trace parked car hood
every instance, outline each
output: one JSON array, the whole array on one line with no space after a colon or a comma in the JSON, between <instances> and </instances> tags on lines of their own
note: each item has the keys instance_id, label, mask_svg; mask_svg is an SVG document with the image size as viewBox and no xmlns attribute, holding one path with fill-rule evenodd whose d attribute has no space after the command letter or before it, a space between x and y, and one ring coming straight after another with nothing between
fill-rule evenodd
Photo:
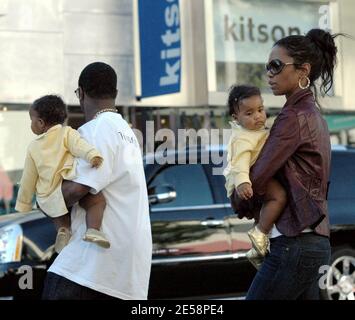
<instances>
[{"instance_id":1,"label":"parked car hood","mask_svg":"<svg viewBox=\"0 0 355 320\"><path fill-rule=\"evenodd\" d=\"M45 217L44 214L39 211L35 210L28 213L16 213L8 214L0 216L0 227L13 223L21 223L19 224L29 221L34 220Z\"/></svg>"}]
</instances>

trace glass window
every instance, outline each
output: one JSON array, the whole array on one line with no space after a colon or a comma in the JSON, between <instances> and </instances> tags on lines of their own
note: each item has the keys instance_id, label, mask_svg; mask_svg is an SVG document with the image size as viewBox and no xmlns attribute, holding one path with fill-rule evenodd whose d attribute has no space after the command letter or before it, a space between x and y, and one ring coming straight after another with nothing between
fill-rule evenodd
<instances>
[{"instance_id":1,"label":"glass window","mask_svg":"<svg viewBox=\"0 0 355 320\"><path fill-rule=\"evenodd\" d=\"M177 194L176 199L168 203L158 204L154 205L154 208L163 208L189 206L209 205L214 203L213 197L209 183L202 166L198 164L192 164L188 165L177 165L168 167L162 171L155 177L150 185L150 187L162 185L171 185L175 190Z\"/></svg>"},{"instance_id":2,"label":"glass window","mask_svg":"<svg viewBox=\"0 0 355 320\"><path fill-rule=\"evenodd\" d=\"M265 66L272 46L278 40L289 35L300 35L315 27L319 28L319 23L322 16L320 9L329 3L325 1L290 1L268 0L230 0L226 1L212 0L213 30L214 34L213 39L216 86L215 90L225 92L233 83L248 83L259 87L264 92L271 92L268 88L265 78Z\"/></svg>"}]
</instances>

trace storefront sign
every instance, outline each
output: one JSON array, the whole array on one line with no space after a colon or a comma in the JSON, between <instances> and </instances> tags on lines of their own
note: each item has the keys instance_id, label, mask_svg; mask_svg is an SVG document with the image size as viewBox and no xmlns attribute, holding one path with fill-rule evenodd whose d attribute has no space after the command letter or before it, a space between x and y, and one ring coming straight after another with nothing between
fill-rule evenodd
<instances>
[{"instance_id":1,"label":"storefront sign","mask_svg":"<svg viewBox=\"0 0 355 320\"><path fill-rule=\"evenodd\" d=\"M304 34L309 30L313 28L319 27L319 21L320 17L319 12L320 8L324 6L324 2L289 1L269 0L227 0L223 1L217 0L213 0L214 37L215 55L216 61L225 62L250 63L265 63L271 48L276 41L283 37L290 35Z\"/></svg>"},{"instance_id":2,"label":"storefront sign","mask_svg":"<svg viewBox=\"0 0 355 320\"><path fill-rule=\"evenodd\" d=\"M138 6L139 54L138 56L140 68L140 97L142 98L180 92L181 72L181 41L179 0L138 0Z\"/></svg>"},{"instance_id":3,"label":"storefront sign","mask_svg":"<svg viewBox=\"0 0 355 320\"><path fill-rule=\"evenodd\" d=\"M324 116L327 122L329 129L331 133L335 132L339 132L342 130L354 129L355 127L355 115L337 114L333 115L326 115Z\"/></svg>"}]
</instances>

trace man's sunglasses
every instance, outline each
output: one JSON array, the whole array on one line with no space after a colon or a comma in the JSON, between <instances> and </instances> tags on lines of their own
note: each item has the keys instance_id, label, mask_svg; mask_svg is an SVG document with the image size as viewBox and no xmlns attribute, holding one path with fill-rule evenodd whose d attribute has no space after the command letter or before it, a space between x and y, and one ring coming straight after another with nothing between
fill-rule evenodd
<instances>
[{"instance_id":1,"label":"man's sunglasses","mask_svg":"<svg viewBox=\"0 0 355 320\"><path fill-rule=\"evenodd\" d=\"M74 92L77 98L80 99L80 88L77 88Z\"/></svg>"},{"instance_id":2,"label":"man's sunglasses","mask_svg":"<svg viewBox=\"0 0 355 320\"><path fill-rule=\"evenodd\" d=\"M278 59L273 59L275 60L272 60L268 63L266 65L266 70L272 74L272 75L276 75L282 72L283 68L288 65L298 65L295 63L285 63Z\"/></svg>"}]
</instances>

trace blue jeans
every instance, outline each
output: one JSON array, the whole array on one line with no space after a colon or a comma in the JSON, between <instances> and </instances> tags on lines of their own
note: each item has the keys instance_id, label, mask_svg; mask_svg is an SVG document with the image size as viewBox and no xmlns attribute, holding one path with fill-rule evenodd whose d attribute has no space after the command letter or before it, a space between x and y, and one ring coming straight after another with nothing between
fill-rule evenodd
<instances>
[{"instance_id":1,"label":"blue jeans","mask_svg":"<svg viewBox=\"0 0 355 320\"><path fill-rule=\"evenodd\" d=\"M304 233L295 237L280 236L276 238L270 239L270 252L266 257L260 269L257 273L248 291L246 299L251 300L319 300L319 287L318 280L323 275L319 273L319 268L323 265L329 265L331 252L329 239L314 233Z\"/></svg>"},{"instance_id":2,"label":"blue jeans","mask_svg":"<svg viewBox=\"0 0 355 320\"><path fill-rule=\"evenodd\" d=\"M45 280L44 289L42 295L42 300L120 300L120 299L113 297L91 289L80 285L67 279L52 272L48 272Z\"/></svg>"}]
</instances>

